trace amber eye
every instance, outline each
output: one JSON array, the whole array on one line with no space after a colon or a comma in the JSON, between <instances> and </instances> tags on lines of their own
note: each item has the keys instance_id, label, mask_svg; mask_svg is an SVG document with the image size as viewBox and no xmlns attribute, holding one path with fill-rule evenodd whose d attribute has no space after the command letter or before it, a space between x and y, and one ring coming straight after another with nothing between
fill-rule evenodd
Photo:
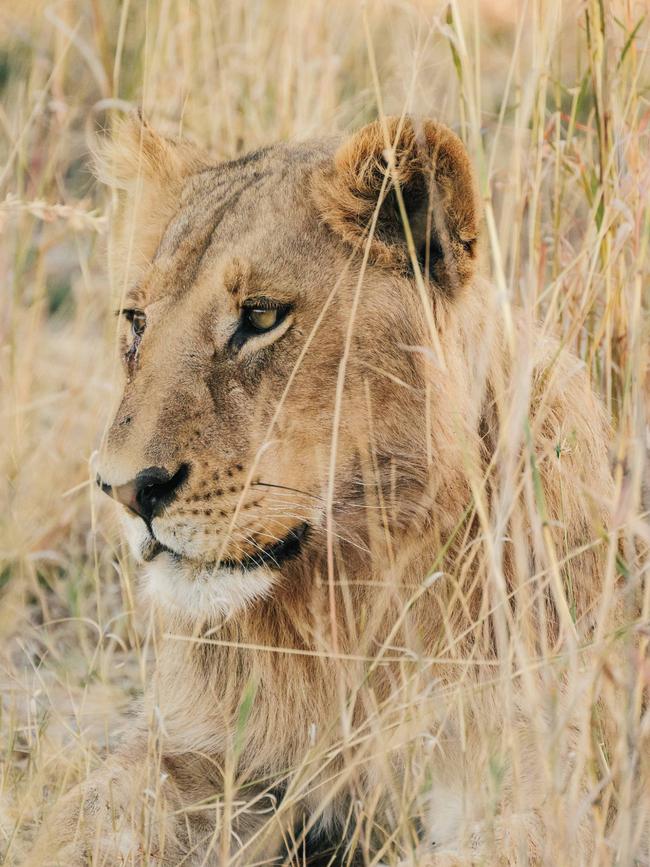
<instances>
[{"instance_id":1,"label":"amber eye","mask_svg":"<svg viewBox=\"0 0 650 867\"><path fill-rule=\"evenodd\" d=\"M133 335L139 337L144 333L146 326L146 315L140 311L133 311L133 314L130 320Z\"/></svg>"},{"instance_id":2,"label":"amber eye","mask_svg":"<svg viewBox=\"0 0 650 867\"><path fill-rule=\"evenodd\" d=\"M279 310L276 308L272 309L254 308L246 308L246 320L251 327L260 332L270 331L279 321Z\"/></svg>"},{"instance_id":3,"label":"amber eye","mask_svg":"<svg viewBox=\"0 0 650 867\"><path fill-rule=\"evenodd\" d=\"M278 335L286 334L287 328L282 327L283 323L290 325L291 323L286 321L293 308L291 304L282 304L273 299L264 297L259 297L249 300L241 309L239 322L230 339L229 346L234 353L238 352L248 340L277 330Z\"/></svg>"},{"instance_id":4,"label":"amber eye","mask_svg":"<svg viewBox=\"0 0 650 867\"><path fill-rule=\"evenodd\" d=\"M146 314L141 310L130 308L125 308L116 312L123 315L131 325L132 333L134 337L141 337L145 330L146 326Z\"/></svg>"}]
</instances>

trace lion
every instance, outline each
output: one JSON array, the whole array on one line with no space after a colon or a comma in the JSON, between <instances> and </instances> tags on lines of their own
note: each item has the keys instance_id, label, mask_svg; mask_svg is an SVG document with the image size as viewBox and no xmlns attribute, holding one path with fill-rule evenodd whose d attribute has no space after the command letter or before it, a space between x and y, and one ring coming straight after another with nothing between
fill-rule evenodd
<instances>
[{"instance_id":1,"label":"lion","mask_svg":"<svg viewBox=\"0 0 650 867\"><path fill-rule=\"evenodd\" d=\"M583 719L562 683L595 633L601 644L611 632L599 616L602 594L617 595L616 583L605 579L613 485L609 459L610 423L579 359L519 312L509 320L482 268L483 229L475 177L465 145L447 126L431 119L385 117L348 136L264 147L233 161L218 162L189 141L164 138L139 116L124 121L97 149L98 176L117 192L112 267L125 296L120 313L124 392L99 454L98 483L116 502L142 576L141 589L158 627L157 668L143 706L114 756L54 808L33 850L33 864L474 864L591 863L592 809L577 818L546 814L539 782L550 769L539 756L547 743L576 799L595 782L575 754ZM530 710L540 680L553 685L554 702ZM539 658L564 659L560 672L547 673ZM525 377L512 361L525 345Z\"/></svg>"}]
</instances>

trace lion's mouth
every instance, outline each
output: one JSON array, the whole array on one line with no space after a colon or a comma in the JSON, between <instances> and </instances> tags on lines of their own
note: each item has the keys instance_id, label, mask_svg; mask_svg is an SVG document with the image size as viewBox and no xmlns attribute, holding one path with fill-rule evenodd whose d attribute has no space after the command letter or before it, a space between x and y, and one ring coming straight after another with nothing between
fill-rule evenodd
<instances>
[{"instance_id":1,"label":"lion's mouth","mask_svg":"<svg viewBox=\"0 0 650 867\"><path fill-rule=\"evenodd\" d=\"M141 553L142 559L146 562L150 562L162 553L168 553L175 558L181 558L181 555L171 549L159 541L155 536L151 535L143 547Z\"/></svg>"},{"instance_id":2,"label":"lion's mouth","mask_svg":"<svg viewBox=\"0 0 650 867\"><path fill-rule=\"evenodd\" d=\"M285 537L254 554L238 559L224 559L213 565L232 570L247 571L266 565L272 568L278 568L287 561L293 559L299 555L310 526L305 522L291 529ZM167 553L174 559L180 561L186 559L182 554L172 549L157 539L150 528L151 537L142 551L142 557L146 562L150 562L163 553Z\"/></svg>"}]
</instances>

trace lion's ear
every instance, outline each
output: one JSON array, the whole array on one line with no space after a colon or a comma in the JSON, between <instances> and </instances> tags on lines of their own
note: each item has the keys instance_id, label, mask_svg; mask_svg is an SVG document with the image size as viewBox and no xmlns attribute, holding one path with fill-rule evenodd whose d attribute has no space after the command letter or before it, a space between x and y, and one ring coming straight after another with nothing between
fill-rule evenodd
<instances>
[{"instance_id":1,"label":"lion's ear","mask_svg":"<svg viewBox=\"0 0 650 867\"><path fill-rule=\"evenodd\" d=\"M317 205L326 223L349 243L362 246L367 240L376 206L380 203L374 234L370 242L370 256L375 261L403 269L413 267L396 186L399 188L414 244L415 254L422 272L446 293L450 295L469 281L474 274L477 254L478 210L474 176L467 152L459 138L445 125L429 120L417 123L409 119L387 118L385 127L378 121L359 130L339 147L332 165L314 176L313 189ZM389 167L391 149L394 155L394 172Z\"/></svg>"},{"instance_id":2,"label":"lion's ear","mask_svg":"<svg viewBox=\"0 0 650 867\"><path fill-rule=\"evenodd\" d=\"M117 272L129 280L135 279L138 270L151 260L168 222L177 210L183 185L188 176L205 166L208 160L199 149L185 140L172 140L159 135L140 114L135 112L116 123L111 135L96 141L93 151L95 174L101 182L118 191L118 210L113 219L114 261ZM124 267L128 260L128 269L136 274L124 276Z\"/></svg>"}]
</instances>

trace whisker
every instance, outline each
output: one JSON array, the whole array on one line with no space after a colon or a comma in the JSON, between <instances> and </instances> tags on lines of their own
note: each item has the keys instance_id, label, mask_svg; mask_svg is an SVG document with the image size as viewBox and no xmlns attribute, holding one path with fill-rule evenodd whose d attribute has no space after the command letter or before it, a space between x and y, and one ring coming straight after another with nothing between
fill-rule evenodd
<instances>
[{"instance_id":1,"label":"whisker","mask_svg":"<svg viewBox=\"0 0 650 867\"><path fill-rule=\"evenodd\" d=\"M259 482L252 482L250 487L259 487L259 486L278 489L294 492L307 496L311 498L321 500L325 498L293 487L269 483Z\"/></svg>"},{"instance_id":2,"label":"whisker","mask_svg":"<svg viewBox=\"0 0 650 867\"><path fill-rule=\"evenodd\" d=\"M299 489L287 486L270 483L258 482L252 482L250 487L263 487L282 490L300 494L324 503L328 500L325 496L315 494ZM332 503L347 503L358 499L358 495L351 495L348 497L334 497ZM375 485L369 485L359 480L357 487L369 487L374 489ZM365 507L365 504L357 504L361 507Z\"/></svg>"},{"instance_id":3,"label":"whisker","mask_svg":"<svg viewBox=\"0 0 650 867\"><path fill-rule=\"evenodd\" d=\"M332 503L336 506L342 506L348 509L356 508L366 510L377 510L380 508L376 503L355 502L356 497L351 497L347 499L343 498L335 498ZM286 500L282 498L282 495L271 491L268 496L272 498L271 502L290 503L299 506L304 504L299 503L294 500ZM314 495L307 495L320 501L324 506L325 502L325 498ZM282 490L293 491L295 490L287 487ZM300 490L295 492L302 493Z\"/></svg>"}]
</instances>

